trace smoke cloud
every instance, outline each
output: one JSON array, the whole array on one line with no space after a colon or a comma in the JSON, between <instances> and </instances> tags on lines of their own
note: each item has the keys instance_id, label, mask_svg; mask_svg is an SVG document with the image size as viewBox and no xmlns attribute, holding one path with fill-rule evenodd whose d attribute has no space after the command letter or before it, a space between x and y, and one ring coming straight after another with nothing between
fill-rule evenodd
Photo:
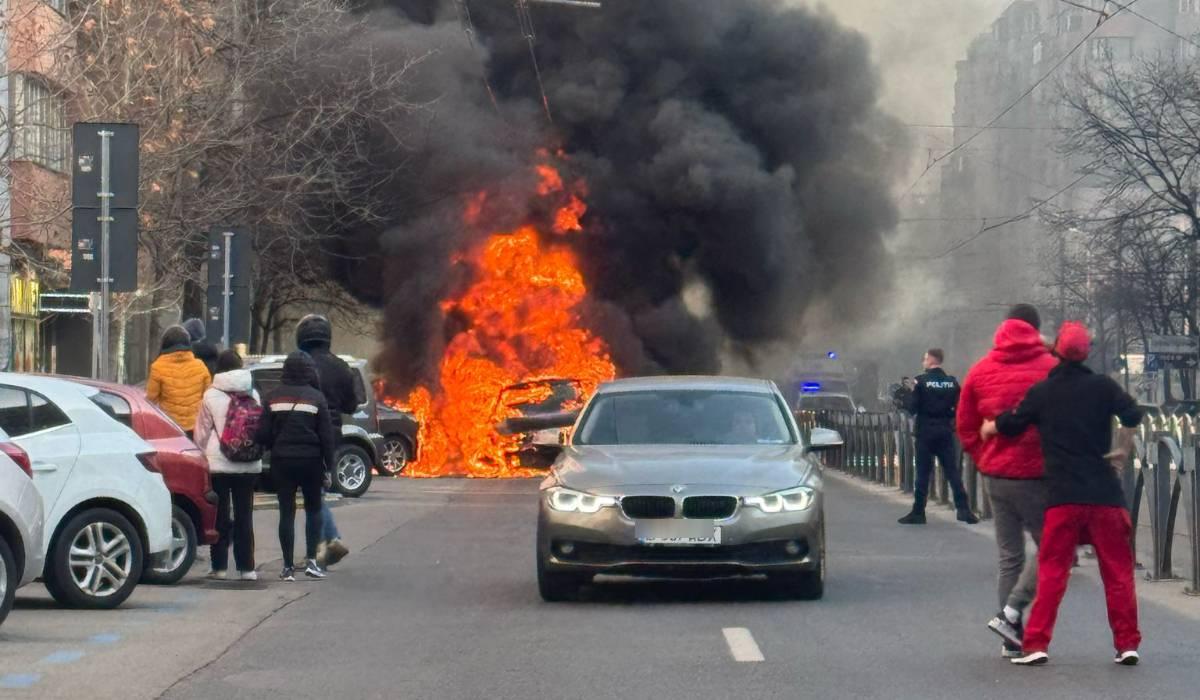
<instances>
[{"instance_id":1,"label":"smoke cloud","mask_svg":"<svg viewBox=\"0 0 1200 700\"><path fill-rule=\"evenodd\" d=\"M443 320L437 303L464 281L457 279L451 256L480 234L461 225L464 197L483 188L496 193L484 218L498 231L526 216L534 154L539 147L562 148L573 177L582 177L588 185L587 234L576 239L592 299L585 320L613 346L614 358L625 372L719 372L723 357L738 356L752 366L757 354L803 338L805 315L815 310L846 325L870 317L889 290L892 271L885 240L898 221L890 190L907 157L904 130L879 109L879 82L865 37L843 27L828 11L763 0L605 0L601 11L533 4L537 57L553 123L543 115L539 83L511 1L469 2L477 43L470 45L451 2L392 0L378 14L376 42L429 56L417 67L411 100L431 103L402 128L411 135L406 151L379 155L380 168L395 179L396 199L390 227L347 232L346 247L359 253L340 270L350 290L385 309L383 368L402 386L430 379L454 319Z\"/></svg>"}]
</instances>

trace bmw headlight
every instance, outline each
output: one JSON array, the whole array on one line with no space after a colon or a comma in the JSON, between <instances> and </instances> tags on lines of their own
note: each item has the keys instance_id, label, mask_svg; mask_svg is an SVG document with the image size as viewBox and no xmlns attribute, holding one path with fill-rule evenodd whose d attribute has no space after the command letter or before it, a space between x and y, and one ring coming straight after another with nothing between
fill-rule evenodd
<instances>
[{"instance_id":1,"label":"bmw headlight","mask_svg":"<svg viewBox=\"0 0 1200 700\"><path fill-rule=\"evenodd\" d=\"M815 499L815 492L811 487L802 486L761 496L747 497L743 498L743 505L757 508L766 513L773 513L803 511L810 507Z\"/></svg>"},{"instance_id":2,"label":"bmw headlight","mask_svg":"<svg viewBox=\"0 0 1200 700\"><path fill-rule=\"evenodd\" d=\"M599 512L602 508L615 506L617 502L616 498L608 496L598 496L562 487L555 487L548 490L548 503L552 509L562 512L577 512L587 514L593 514Z\"/></svg>"}]
</instances>

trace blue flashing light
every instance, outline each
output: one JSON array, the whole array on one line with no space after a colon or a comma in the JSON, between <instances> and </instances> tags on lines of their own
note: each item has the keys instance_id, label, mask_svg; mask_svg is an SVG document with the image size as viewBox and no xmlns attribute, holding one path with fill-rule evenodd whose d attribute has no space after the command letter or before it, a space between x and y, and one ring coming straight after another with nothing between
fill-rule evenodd
<instances>
[{"instance_id":1,"label":"blue flashing light","mask_svg":"<svg viewBox=\"0 0 1200 700\"><path fill-rule=\"evenodd\" d=\"M804 382L801 386L802 393L816 393L821 391L822 385L818 382Z\"/></svg>"},{"instance_id":2,"label":"blue flashing light","mask_svg":"<svg viewBox=\"0 0 1200 700\"><path fill-rule=\"evenodd\" d=\"M838 354L834 351L831 351L827 352L827 358L833 360L839 359L838 358Z\"/></svg>"}]
</instances>

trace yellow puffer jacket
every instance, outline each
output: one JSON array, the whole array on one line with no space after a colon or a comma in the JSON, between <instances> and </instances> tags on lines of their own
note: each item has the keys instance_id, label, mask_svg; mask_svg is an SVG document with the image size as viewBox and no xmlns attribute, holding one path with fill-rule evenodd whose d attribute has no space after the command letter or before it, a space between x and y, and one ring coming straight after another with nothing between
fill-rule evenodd
<instances>
[{"instance_id":1,"label":"yellow puffer jacket","mask_svg":"<svg viewBox=\"0 0 1200 700\"><path fill-rule=\"evenodd\" d=\"M156 404L170 417L186 431L193 431L205 392L211 384L211 377L205 364L189 350L181 350L161 355L152 363L147 388L147 398Z\"/></svg>"}]
</instances>

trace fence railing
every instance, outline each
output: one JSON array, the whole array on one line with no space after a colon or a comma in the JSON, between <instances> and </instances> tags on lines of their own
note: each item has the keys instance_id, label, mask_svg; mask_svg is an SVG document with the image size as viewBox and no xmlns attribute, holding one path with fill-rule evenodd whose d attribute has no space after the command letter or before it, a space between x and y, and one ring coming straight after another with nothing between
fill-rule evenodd
<instances>
[{"instance_id":1,"label":"fence railing","mask_svg":"<svg viewBox=\"0 0 1200 700\"><path fill-rule=\"evenodd\" d=\"M1133 521L1135 551L1144 500L1150 533L1152 558L1145 570L1149 581L1179 581L1173 557L1182 505L1186 526L1183 545L1190 551L1190 572L1186 573L1188 595L1200 595L1200 479L1196 478L1200 461L1200 420L1187 417L1151 416L1144 421L1135 440L1135 450L1123 472L1123 481ZM901 413L818 412L799 412L798 419L805 432L816 426L834 429L842 435L844 447L826 452L826 464L865 480L895 487L905 492L913 491L916 469L916 448L913 419ZM963 479L971 507L984 518L992 517L984 481L969 456L958 450ZM941 464L937 464L929 499L943 505L951 503L951 493Z\"/></svg>"}]
</instances>

